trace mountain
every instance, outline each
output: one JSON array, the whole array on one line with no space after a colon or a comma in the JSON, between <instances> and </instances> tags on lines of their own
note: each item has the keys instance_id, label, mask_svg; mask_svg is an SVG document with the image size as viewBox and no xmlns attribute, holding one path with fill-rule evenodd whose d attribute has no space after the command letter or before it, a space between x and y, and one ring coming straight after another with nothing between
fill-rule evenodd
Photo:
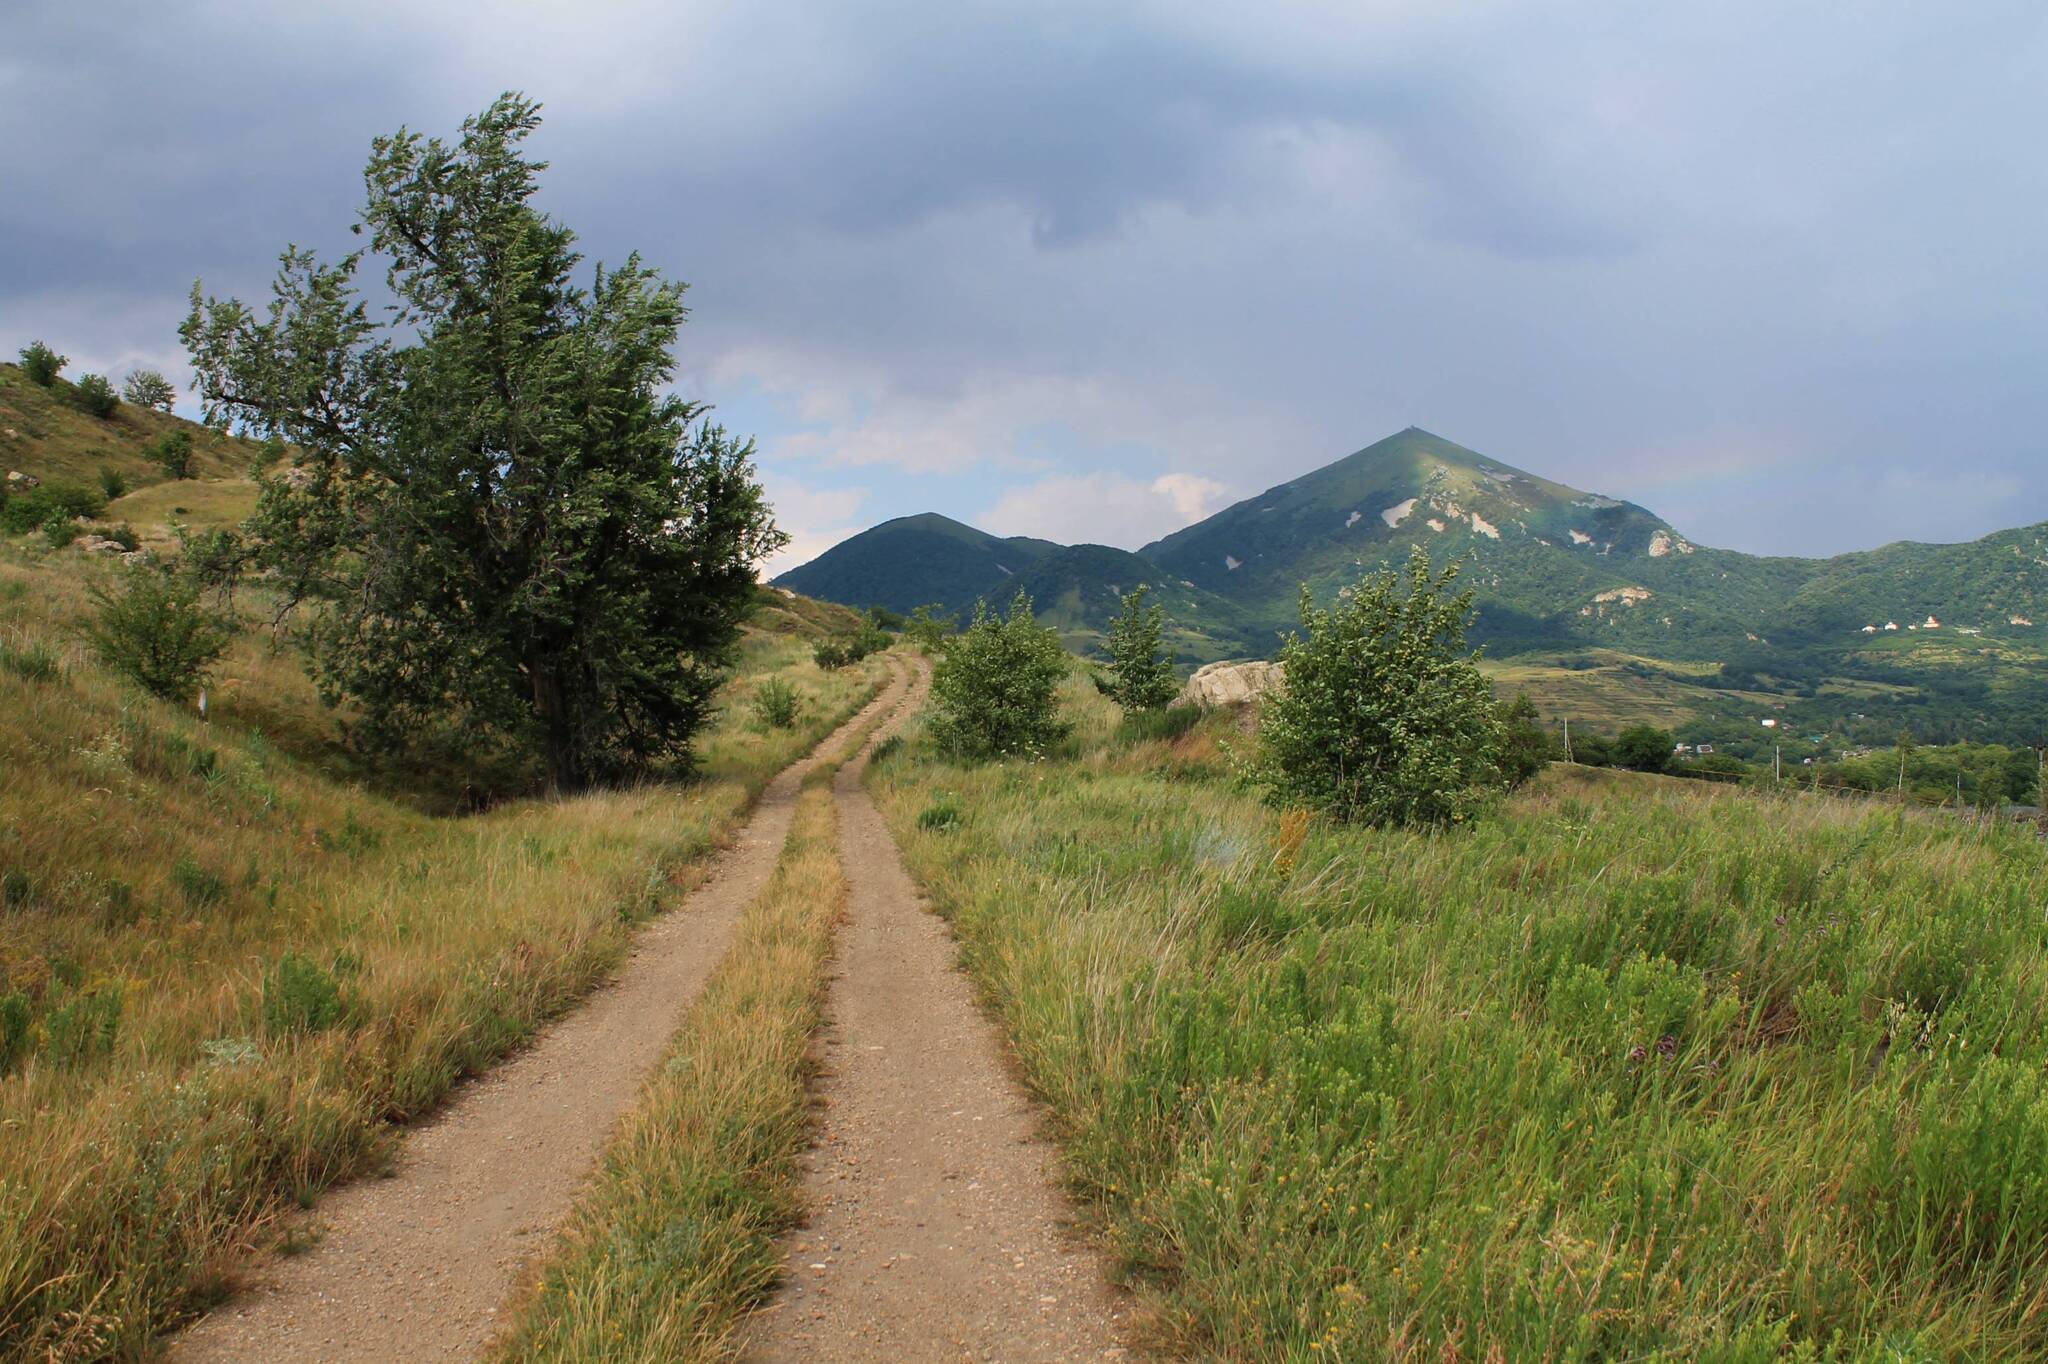
<instances>
[{"instance_id":1,"label":"mountain","mask_svg":"<svg viewBox=\"0 0 2048 1364\"><path fill-rule=\"evenodd\" d=\"M1626 667L1700 685L1855 700L1858 715L1882 712L1919 723L1927 715L1998 714L2048 731L2048 690L2038 682L2048 636L2048 524L2005 531L1965 544L1900 543L1825 559L1756 556L1704 546L1640 505L1561 484L1412 427L1132 552L993 537L938 516L906 518L858 535L778 582L846 604L940 602L956 610L1024 588L1073 647L1094 652L1121 592L1143 580L1159 591L1174 622L1180 662L1271 654L1295 620L1302 585L1325 602L1365 571L1400 563L1418 543L1439 563L1457 560L1480 605L1472 637L1497 659L1547 654L1573 669L1635 658Z\"/></svg>"},{"instance_id":2,"label":"mountain","mask_svg":"<svg viewBox=\"0 0 2048 1364\"><path fill-rule=\"evenodd\" d=\"M941 515L927 513L890 520L846 540L808 563L779 576L774 583L807 595L863 607L877 605L903 613L932 602L954 613L970 610L978 598L1008 599L1015 590L1007 585L1021 572L1065 547L1029 537L999 538Z\"/></svg>"}]
</instances>

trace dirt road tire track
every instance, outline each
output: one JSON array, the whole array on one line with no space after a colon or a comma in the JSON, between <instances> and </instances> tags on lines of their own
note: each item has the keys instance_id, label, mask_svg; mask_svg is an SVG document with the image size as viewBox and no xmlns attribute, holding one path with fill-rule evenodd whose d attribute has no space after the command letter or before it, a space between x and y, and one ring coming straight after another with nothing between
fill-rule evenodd
<instances>
[{"instance_id":1,"label":"dirt road tire track","mask_svg":"<svg viewBox=\"0 0 2048 1364\"><path fill-rule=\"evenodd\" d=\"M458 1090L447 1105L404 1137L390 1178L358 1181L323 1198L315 1216L321 1241L302 1257L270 1259L258 1273L259 1285L218 1308L169 1343L168 1358L181 1364L215 1361L385 1361L477 1358L498 1331L501 1306L591 1173L614 1122L629 1106L729 942L742 911L766 883L785 841L802 778L881 716L910 699L912 671L891 659L891 679L874 701L771 783L731 846L716 856L705 882L641 933L615 979L541 1034L531 1047Z\"/></svg>"},{"instance_id":2,"label":"dirt road tire track","mask_svg":"<svg viewBox=\"0 0 2048 1364\"><path fill-rule=\"evenodd\" d=\"M850 899L821 1039L819 1139L805 1158L813 1215L789 1241L788 1279L778 1297L750 1322L742 1356L750 1364L825 1361L835 1364L921 1364L925 1361L995 1361L1024 1364L1110 1359L1126 1355L1118 1334L1127 1303L1107 1282L1098 1258L1069 1231L1052 1146L1041 1134L1039 1113L1011 1076L997 1029L980 1010L946 924L926 908L881 817L860 782L864 758L840 770L834 784Z\"/></svg>"}]
</instances>

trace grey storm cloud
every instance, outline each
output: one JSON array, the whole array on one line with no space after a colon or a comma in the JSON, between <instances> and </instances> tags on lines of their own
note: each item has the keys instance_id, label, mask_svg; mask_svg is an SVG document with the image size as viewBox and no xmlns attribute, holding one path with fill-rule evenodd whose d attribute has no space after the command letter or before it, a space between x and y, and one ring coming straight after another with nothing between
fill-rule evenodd
<instances>
[{"instance_id":1,"label":"grey storm cloud","mask_svg":"<svg viewBox=\"0 0 2048 1364\"><path fill-rule=\"evenodd\" d=\"M604 260L635 249L693 286L684 378L802 409L784 472L850 466L925 470L1016 458L1059 477L1180 475L1253 492L1413 422L1562 479L1644 501L1704 540L1753 549L1831 551L1903 536L1953 539L2048 515L2044 462L2048 172L2034 145L2047 116L2048 14L2032 3L1950 7L1355 5L658 4L75 5L13 5L1 58L0 344L39 335L100 366L169 356L192 278L224 291L258 292L286 241L345 251L369 138L403 124L439 133L507 87L546 103L547 201ZM918 478L876 473L864 513L920 510Z\"/></svg>"}]
</instances>

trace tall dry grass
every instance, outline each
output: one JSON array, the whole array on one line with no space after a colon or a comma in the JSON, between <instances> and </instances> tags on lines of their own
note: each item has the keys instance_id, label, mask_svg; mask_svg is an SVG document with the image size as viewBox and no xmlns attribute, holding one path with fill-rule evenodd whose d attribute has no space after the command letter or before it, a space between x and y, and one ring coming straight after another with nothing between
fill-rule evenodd
<instances>
[{"instance_id":1,"label":"tall dry grass","mask_svg":"<svg viewBox=\"0 0 2048 1364\"><path fill-rule=\"evenodd\" d=\"M136 695L99 671L69 633L84 606L79 562L13 546L0 556L0 1062L0 1357L65 1359L140 1355L153 1335L223 1290L243 1253L272 1235L278 1211L376 1163L391 1121L414 1115L572 1003L620 958L637 923L669 902L701 854L726 834L769 777L874 694L882 669L820 674L799 638L751 640L733 693L779 675L806 694L806 716L794 729L759 732L729 703L703 746L702 777L693 783L506 804L478 817L446 818L355 780L295 659L245 635L223 665L212 720Z\"/></svg>"}]
</instances>

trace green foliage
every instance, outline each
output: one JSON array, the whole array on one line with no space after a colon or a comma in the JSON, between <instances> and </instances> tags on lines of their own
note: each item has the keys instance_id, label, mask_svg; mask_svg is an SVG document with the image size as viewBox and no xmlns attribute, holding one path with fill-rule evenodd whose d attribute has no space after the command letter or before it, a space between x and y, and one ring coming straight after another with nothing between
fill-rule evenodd
<instances>
[{"instance_id":1,"label":"green foliage","mask_svg":"<svg viewBox=\"0 0 2048 1364\"><path fill-rule=\"evenodd\" d=\"M193 439L188 431L177 429L166 433L150 446L145 453L170 479L179 480L189 478L193 451Z\"/></svg>"},{"instance_id":2,"label":"green foliage","mask_svg":"<svg viewBox=\"0 0 2048 1364\"><path fill-rule=\"evenodd\" d=\"M1672 733L1650 725L1635 725L1622 730L1613 740L1613 760L1615 764L1632 770L1651 773L1663 773L1671 766L1675 746Z\"/></svg>"},{"instance_id":3,"label":"green foliage","mask_svg":"<svg viewBox=\"0 0 2048 1364\"><path fill-rule=\"evenodd\" d=\"M942 651L948 640L958 631L958 617L950 615L942 617L935 615L936 606L932 603L913 608L903 628L904 635L928 656L935 656Z\"/></svg>"},{"instance_id":4,"label":"green foliage","mask_svg":"<svg viewBox=\"0 0 2048 1364\"><path fill-rule=\"evenodd\" d=\"M363 224L399 307L374 318L357 291L355 255L331 267L296 249L285 253L268 314L199 295L183 328L208 416L296 447L293 476L267 480L249 530L256 566L272 569L287 603L324 600L309 630L315 675L326 698L353 701L352 739L381 755L438 749L537 761L564 790L687 761L754 598L754 564L783 543L753 475L753 449L706 420L704 407L667 393L683 294L632 256L577 287L574 235L533 206L540 168L521 148L540 120L533 102L508 94L465 123L454 145L403 130L373 143Z\"/></svg>"},{"instance_id":5,"label":"green foliage","mask_svg":"<svg viewBox=\"0 0 2048 1364\"><path fill-rule=\"evenodd\" d=\"M1404 573L1369 574L1333 609L1318 608L1305 587L1300 597L1303 633L1292 637L1283 652L1287 684L1262 703L1258 754L1249 771L1275 804L1319 810L1341 820L1380 825L1440 825L1467 821L1499 792L1500 725L1488 683L1464 650L1464 633L1472 613L1472 593L1451 594L1457 564L1434 572L1426 552L1417 547Z\"/></svg>"},{"instance_id":6,"label":"green foliage","mask_svg":"<svg viewBox=\"0 0 2048 1364\"><path fill-rule=\"evenodd\" d=\"M943 831L958 827L962 818L962 812L958 802L950 797L941 795L923 808L917 816L917 828L927 831Z\"/></svg>"},{"instance_id":7,"label":"green foliage","mask_svg":"<svg viewBox=\"0 0 2048 1364\"><path fill-rule=\"evenodd\" d=\"M153 695L173 701L189 700L208 679L213 665L225 651L233 636L230 620L200 602L198 585L188 576L143 567L123 574L118 588L96 583L89 589L98 609L83 634L103 663Z\"/></svg>"},{"instance_id":8,"label":"green foliage","mask_svg":"<svg viewBox=\"0 0 2048 1364\"><path fill-rule=\"evenodd\" d=\"M1005 618L978 603L973 620L934 669L931 693L935 712L930 731L941 747L974 761L1016 754L1041 756L1068 731L1059 717L1056 689L1067 671L1067 657L1054 631L1037 626L1029 597L1019 592Z\"/></svg>"},{"instance_id":9,"label":"green foliage","mask_svg":"<svg viewBox=\"0 0 2048 1364\"><path fill-rule=\"evenodd\" d=\"M62 672L57 654L46 645L38 643L10 644L0 641L0 669L27 681L38 682L56 681Z\"/></svg>"},{"instance_id":10,"label":"green foliage","mask_svg":"<svg viewBox=\"0 0 2048 1364\"><path fill-rule=\"evenodd\" d=\"M81 528L74 519L60 512L52 512L40 528L51 549L63 549L73 543L81 533Z\"/></svg>"},{"instance_id":11,"label":"green foliage","mask_svg":"<svg viewBox=\"0 0 2048 1364\"><path fill-rule=\"evenodd\" d=\"M295 951L287 951L264 977L261 1009L265 1030L276 1038L321 1031L337 1026L346 1017L347 1007L340 984L333 974L315 960Z\"/></svg>"},{"instance_id":12,"label":"green foliage","mask_svg":"<svg viewBox=\"0 0 2048 1364\"><path fill-rule=\"evenodd\" d=\"M778 677L771 677L755 689L751 702L751 707L755 720L765 728L786 729L794 727L802 711L802 696L790 682Z\"/></svg>"},{"instance_id":13,"label":"green foliage","mask_svg":"<svg viewBox=\"0 0 2048 1364\"><path fill-rule=\"evenodd\" d=\"M68 362L68 358L56 352L38 339L19 352L22 368L25 374L33 383L46 388L52 386Z\"/></svg>"},{"instance_id":14,"label":"green foliage","mask_svg":"<svg viewBox=\"0 0 2048 1364\"><path fill-rule=\"evenodd\" d=\"M46 483L27 492L11 495L0 505L0 528L15 534L41 529L54 517L68 519L97 516L104 508L104 501L98 492L88 488L67 484Z\"/></svg>"},{"instance_id":15,"label":"green foliage","mask_svg":"<svg viewBox=\"0 0 2048 1364\"><path fill-rule=\"evenodd\" d=\"M120 398L112 383L103 375L89 373L81 376L75 387L75 398L81 410L96 418L104 419L112 417L120 405Z\"/></svg>"},{"instance_id":16,"label":"green foliage","mask_svg":"<svg viewBox=\"0 0 2048 1364\"><path fill-rule=\"evenodd\" d=\"M42 1023L44 1038L43 1053L51 1064L61 1068L76 1066L110 1054L118 1035L126 994L120 982L110 982L80 991L45 1013Z\"/></svg>"},{"instance_id":17,"label":"green foliage","mask_svg":"<svg viewBox=\"0 0 2048 1364\"><path fill-rule=\"evenodd\" d=\"M206 868L189 856L176 861L171 868L171 881L187 904L193 908L206 908L217 904L225 898L227 888L224 878Z\"/></svg>"},{"instance_id":18,"label":"green foliage","mask_svg":"<svg viewBox=\"0 0 2048 1364\"><path fill-rule=\"evenodd\" d=\"M8 1075L27 1055L33 1042L30 1000L23 991L15 990L0 995L0 1078Z\"/></svg>"},{"instance_id":19,"label":"green foliage","mask_svg":"<svg viewBox=\"0 0 2048 1364\"><path fill-rule=\"evenodd\" d=\"M126 476L119 471L102 465L97 472L98 478L103 496L110 502L125 495L129 487Z\"/></svg>"},{"instance_id":20,"label":"green foliage","mask_svg":"<svg viewBox=\"0 0 2048 1364\"><path fill-rule=\"evenodd\" d=\"M859 634L823 641L813 647L814 663L823 670L835 670L861 661L873 653L887 649L891 642L890 637L870 622Z\"/></svg>"},{"instance_id":21,"label":"green foliage","mask_svg":"<svg viewBox=\"0 0 2048 1364\"><path fill-rule=\"evenodd\" d=\"M10 909L17 909L27 906L34 898L34 882L30 874L18 868L9 868L0 878L0 902Z\"/></svg>"},{"instance_id":22,"label":"green foliage","mask_svg":"<svg viewBox=\"0 0 2048 1364\"><path fill-rule=\"evenodd\" d=\"M129 374L123 384L122 397L131 404L144 409L171 412L176 400L176 390L169 380L159 372L151 369L138 369Z\"/></svg>"},{"instance_id":23,"label":"green foliage","mask_svg":"<svg viewBox=\"0 0 2048 1364\"><path fill-rule=\"evenodd\" d=\"M1204 713L1202 707L1190 704L1124 712L1118 726L1118 738L1126 742L1173 741L1188 733L1200 723Z\"/></svg>"},{"instance_id":24,"label":"green foliage","mask_svg":"<svg viewBox=\"0 0 2048 1364\"><path fill-rule=\"evenodd\" d=\"M1537 708L1525 692L1518 692L1513 701L1501 710L1501 772L1509 789L1520 787L1534 777L1556 756L1555 745L1543 726Z\"/></svg>"},{"instance_id":25,"label":"green foliage","mask_svg":"<svg viewBox=\"0 0 2048 1364\"><path fill-rule=\"evenodd\" d=\"M1711 1362L2048 1359L2048 1323L2034 1303L2048 1244L2048 937L2048 843L1989 821L1907 817L1853 801L1777 797L1560 771L1462 835L1356 828L1258 808L1227 781L1194 777L1170 755L1095 749L1031 772L961 767L915 745L875 779L876 797L1052 1115L1067 1170L1131 1264L1147 1267L1161 1334L1223 1359L1707 1360ZM963 812L942 837L916 827L936 788ZM1109 707L1083 696L1095 736Z\"/></svg>"},{"instance_id":26,"label":"green foliage","mask_svg":"<svg viewBox=\"0 0 2048 1364\"><path fill-rule=\"evenodd\" d=\"M1161 643L1165 620L1164 608L1161 604L1144 605L1149 588L1143 584L1121 598L1122 611L1113 624L1108 645L1112 678L1110 695L1127 713L1165 708L1178 691L1172 663L1162 653Z\"/></svg>"}]
</instances>

